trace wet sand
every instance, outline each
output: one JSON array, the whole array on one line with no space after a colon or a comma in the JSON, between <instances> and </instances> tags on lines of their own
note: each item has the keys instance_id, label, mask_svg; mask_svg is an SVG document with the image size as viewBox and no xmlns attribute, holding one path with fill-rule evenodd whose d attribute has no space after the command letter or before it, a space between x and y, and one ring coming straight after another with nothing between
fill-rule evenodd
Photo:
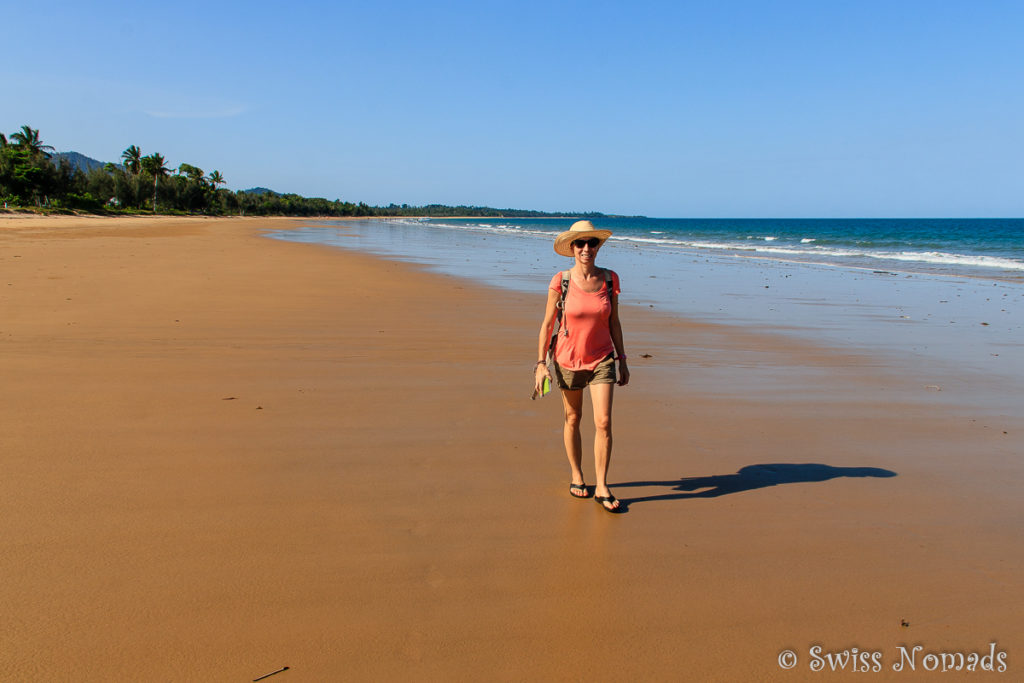
<instances>
[{"instance_id":1,"label":"wet sand","mask_svg":"<svg viewBox=\"0 0 1024 683\"><path fill-rule=\"evenodd\" d=\"M815 680L808 649L878 651L885 678L903 646L920 645L917 676L927 652L1007 652L1011 678L1024 647L1020 609L1024 571L1021 426L1010 418L938 406L912 369L901 375L860 356L769 334L687 321L631 307L622 312L633 382L616 393L612 486L628 510L617 516L569 496L557 397L528 401L542 297L495 290L358 253L265 239L263 233L290 223L279 219L0 219L0 441L5 469L0 484L0 614L4 614L0 666L5 680L247 680L289 666L269 681L494 679ZM782 671L777 658L788 647L799 657L795 669Z\"/></svg>"}]
</instances>

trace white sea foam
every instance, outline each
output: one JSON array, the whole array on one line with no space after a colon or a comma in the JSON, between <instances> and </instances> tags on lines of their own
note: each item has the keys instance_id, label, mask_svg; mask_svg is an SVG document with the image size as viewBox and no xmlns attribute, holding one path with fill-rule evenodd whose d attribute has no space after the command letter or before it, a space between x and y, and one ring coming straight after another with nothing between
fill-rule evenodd
<instances>
[{"instance_id":1,"label":"white sea foam","mask_svg":"<svg viewBox=\"0 0 1024 683\"><path fill-rule=\"evenodd\" d=\"M998 269L1024 272L1024 259L1018 259L939 252L887 251L857 250L813 245L814 239L801 239L801 244L808 245L803 248L795 247L759 245L755 243L695 241L627 236L611 238L625 241L674 248L740 252L781 257L803 258L814 262L831 263L861 259L886 260L925 264Z\"/></svg>"},{"instance_id":2,"label":"white sea foam","mask_svg":"<svg viewBox=\"0 0 1024 683\"><path fill-rule=\"evenodd\" d=\"M511 224L465 223L447 223L440 220L433 220L429 223L429 227L435 227L453 230L522 236L554 237L558 232L533 229Z\"/></svg>"},{"instance_id":3,"label":"white sea foam","mask_svg":"<svg viewBox=\"0 0 1024 683\"><path fill-rule=\"evenodd\" d=\"M802 238L800 243L804 244L816 242L816 238Z\"/></svg>"},{"instance_id":4,"label":"white sea foam","mask_svg":"<svg viewBox=\"0 0 1024 683\"><path fill-rule=\"evenodd\" d=\"M887 258L903 261L916 261L935 264L967 266L995 268L1024 271L1024 260L978 255L967 255L938 252L914 252L884 253L877 258Z\"/></svg>"}]
</instances>

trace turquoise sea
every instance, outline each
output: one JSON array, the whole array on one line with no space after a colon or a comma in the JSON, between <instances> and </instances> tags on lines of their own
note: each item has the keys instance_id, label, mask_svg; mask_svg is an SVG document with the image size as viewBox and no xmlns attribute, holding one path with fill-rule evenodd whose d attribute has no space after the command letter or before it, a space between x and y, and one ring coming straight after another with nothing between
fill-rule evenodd
<instances>
[{"instance_id":1,"label":"turquoise sea","mask_svg":"<svg viewBox=\"0 0 1024 683\"><path fill-rule=\"evenodd\" d=\"M783 259L821 264L1014 279L1024 279L1024 219L668 219L639 217L597 219L596 225L614 231L613 240L625 245L641 245L653 249L682 250ZM430 225L495 234L506 233L530 234L549 239L569 226L574 219L431 219Z\"/></svg>"},{"instance_id":2,"label":"turquoise sea","mask_svg":"<svg viewBox=\"0 0 1024 683\"><path fill-rule=\"evenodd\" d=\"M1024 414L1024 405L1012 397L1024 390L1024 219L875 219L853 220L779 219L676 219L618 218L593 220L596 227L611 229L615 235L602 247L597 263L617 270L623 283L622 303L723 325L752 326L825 344L874 359L893 370L913 370L925 385L946 387L945 398L967 400L948 388L958 386L972 394L969 401ZM574 219L474 219L318 220L300 228L274 233L273 238L335 246L417 263L431 270L537 296L539 317L547 284L554 272L569 267L573 262L552 252L553 237L568 228Z\"/></svg>"}]
</instances>

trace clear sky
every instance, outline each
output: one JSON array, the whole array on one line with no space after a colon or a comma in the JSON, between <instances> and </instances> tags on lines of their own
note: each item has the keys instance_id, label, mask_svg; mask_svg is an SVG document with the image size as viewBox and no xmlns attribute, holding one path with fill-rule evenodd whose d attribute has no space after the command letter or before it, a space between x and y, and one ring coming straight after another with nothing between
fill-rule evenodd
<instances>
[{"instance_id":1,"label":"clear sky","mask_svg":"<svg viewBox=\"0 0 1024 683\"><path fill-rule=\"evenodd\" d=\"M74 150L103 161L116 161L129 145L224 175L231 189L265 186L278 191L374 204L435 203L685 217L1024 216L1024 2L969 0L643 2L475 1L195 2L96 2L39 0L4 4L0 72L0 130L8 134L28 123L59 151Z\"/></svg>"}]
</instances>

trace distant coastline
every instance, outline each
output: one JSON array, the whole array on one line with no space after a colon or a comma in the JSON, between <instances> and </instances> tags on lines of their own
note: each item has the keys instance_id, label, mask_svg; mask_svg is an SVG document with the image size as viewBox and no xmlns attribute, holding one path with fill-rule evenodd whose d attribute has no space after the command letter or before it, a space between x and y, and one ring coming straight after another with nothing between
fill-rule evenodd
<instances>
[{"instance_id":1,"label":"distant coastline","mask_svg":"<svg viewBox=\"0 0 1024 683\"><path fill-rule=\"evenodd\" d=\"M45 214L166 215L334 217L369 217L602 218L615 217L594 211L548 212L527 209L497 208L483 206L431 204L420 206L392 203L386 206L372 206L365 203L303 196L295 193L282 193L263 187L234 191L222 187L227 181L219 171L206 172L193 164L181 163L175 168L167 165L168 160L159 152L143 156L139 146L131 145L120 155L123 163L103 162L72 151L59 153L42 141L39 130L25 125L9 136L0 133L0 213L29 212Z\"/></svg>"}]
</instances>

